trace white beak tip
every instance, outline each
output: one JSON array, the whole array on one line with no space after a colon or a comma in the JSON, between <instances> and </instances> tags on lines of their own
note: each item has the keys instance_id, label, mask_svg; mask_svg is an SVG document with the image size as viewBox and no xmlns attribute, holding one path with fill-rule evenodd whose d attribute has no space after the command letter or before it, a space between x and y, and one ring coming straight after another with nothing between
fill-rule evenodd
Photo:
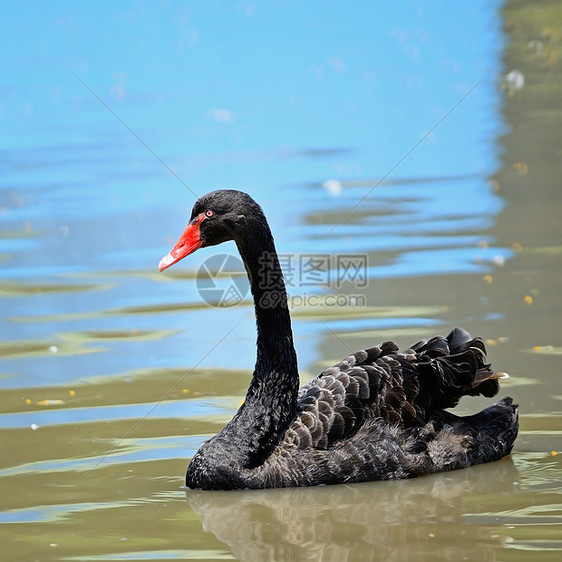
<instances>
[{"instance_id":1,"label":"white beak tip","mask_svg":"<svg viewBox=\"0 0 562 562\"><path fill-rule=\"evenodd\" d=\"M159 271L161 272L171 265L175 262L174 257L170 254L168 254L161 259L158 266Z\"/></svg>"}]
</instances>

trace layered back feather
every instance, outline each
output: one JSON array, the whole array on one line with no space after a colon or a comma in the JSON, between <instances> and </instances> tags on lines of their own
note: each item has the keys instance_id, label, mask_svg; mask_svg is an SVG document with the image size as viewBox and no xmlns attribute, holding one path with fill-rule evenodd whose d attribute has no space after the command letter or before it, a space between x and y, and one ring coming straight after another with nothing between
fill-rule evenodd
<instances>
[{"instance_id":1,"label":"layered back feather","mask_svg":"<svg viewBox=\"0 0 562 562\"><path fill-rule=\"evenodd\" d=\"M496 376L485 361L485 346L480 338L472 339L466 330L456 328L447 337L437 336L427 342L423 340L402 353L393 341L354 353L323 372L316 378L301 388L298 399L298 415L287 432L284 442L302 448L310 447L326 449L338 441L350 438L371 418L380 418L387 424L408 427L423 426L437 410L454 407L463 395L494 396L500 387Z\"/></svg>"}]
</instances>

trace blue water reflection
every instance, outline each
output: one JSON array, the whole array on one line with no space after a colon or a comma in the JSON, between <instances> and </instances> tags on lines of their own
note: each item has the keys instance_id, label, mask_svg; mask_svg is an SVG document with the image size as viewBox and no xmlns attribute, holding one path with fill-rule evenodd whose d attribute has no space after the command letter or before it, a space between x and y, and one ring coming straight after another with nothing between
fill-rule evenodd
<instances>
[{"instance_id":1,"label":"blue water reflection","mask_svg":"<svg viewBox=\"0 0 562 562\"><path fill-rule=\"evenodd\" d=\"M490 272L512 252L496 246L486 232L503 206L487 180L498 164L493 142L500 129L496 82L500 61L499 0L467 3L415 2L399 7L391 1L346 4L325 2L255 4L175 2L159 4L70 3L11 3L3 9L3 40L17 47L1 50L3 74L0 96L0 142L3 147L0 190L0 284L2 340L15 348L38 344L42 350L1 356L2 387L49 386L144 368L190 365L251 368L254 358L254 320L248 304L225 310L202 308L195 281L156 273L157 264L181 231L196 196L218 187L237 187L248 191L264 206L281 252L292 255L314 252L369 252L369 278ZM302 369L316 361L318 345L329 326L341 325L334 321L294 324ZM167 330L164 337L148 341L84 341L69 349L68 342L76 333L117 330ZM413 317L406 319L340 320L354 329L439 323L439 319ZM193 273L210 254L206 250L175 267ZM377 262L380 251L392 252L393 257ZM236 253L232 243L220 251Z\"/></svg>"},{"instance_id":2,"label":"blue water reflection","mask_svg":"<svg viewBox=\"0 0 562 562\"><path fill-rule=\"evenodd\" d=\"M150 404L135 404L112 406L106 406L82 408L58 408L40 411L33 411L10 414L0 414L0 428L19 428L42 427L54 425L93 422L103 419L121 420L126 419L141 419L146 417L157 418L169 417L178 419L184 417L187 409L190 418L205 415L209 417L221 416L226 417L236 411L233 407L227 408L224 400L219 401L206 400L190 400L188 406L177 401L166 401Z\"/></svg>"}]
</instances>

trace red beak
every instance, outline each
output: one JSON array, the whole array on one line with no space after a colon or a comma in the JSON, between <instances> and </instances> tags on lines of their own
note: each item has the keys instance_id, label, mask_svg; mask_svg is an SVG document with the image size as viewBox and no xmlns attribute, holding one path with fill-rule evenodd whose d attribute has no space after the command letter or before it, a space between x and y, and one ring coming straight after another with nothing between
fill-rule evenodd
<instances>
[{"instance_id":1,"label":"red beak","mask_svg":"<svg viewBox=\"0 0 562 562\"><path fill-rule=\"evenodd\" d=\"M202 246L203 242L200 235L200 225L206 216L200 214L195 221L187 226L176 244L172 249L169 254L162 258L158 267L160 272L161 272L190 254L194 252Z\"/></svg>"}]
</instances>

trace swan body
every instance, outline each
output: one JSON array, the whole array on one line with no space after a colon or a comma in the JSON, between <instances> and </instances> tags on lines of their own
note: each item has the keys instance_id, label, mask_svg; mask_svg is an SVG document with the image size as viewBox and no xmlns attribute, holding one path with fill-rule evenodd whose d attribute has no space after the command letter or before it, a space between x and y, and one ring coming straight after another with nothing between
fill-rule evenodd
<instances>
[{"instance_id":1,"label":"swan body","mask_svg":"<svg viewBox=\"0 0 562 562\"><path fill-rule=\"evenodd\" d=\"M272 235L262 210L248 194L233 190L218 190L203 196L195 203L189 223L175 246L159 265L161 271L198 249L231 240L236 242L247 271L254 300L257 328L257 361L245 401L233 418L219 434L204 443L193 458L187 470L186 485L193 489L234 489L288 487L398 479L451 470L500 459L510 453L518 431L517 407L510 398L505 398L475 415L460 417L444 410L455 406L463 395L495 396L499 389L499 379L507 375L492 371L486 361L484 343L461 328L454 328L448 336L421 341L401 352L392 341L350 355L299 389L299 376L284 282Z\"/></svg>"}]
</instances>

